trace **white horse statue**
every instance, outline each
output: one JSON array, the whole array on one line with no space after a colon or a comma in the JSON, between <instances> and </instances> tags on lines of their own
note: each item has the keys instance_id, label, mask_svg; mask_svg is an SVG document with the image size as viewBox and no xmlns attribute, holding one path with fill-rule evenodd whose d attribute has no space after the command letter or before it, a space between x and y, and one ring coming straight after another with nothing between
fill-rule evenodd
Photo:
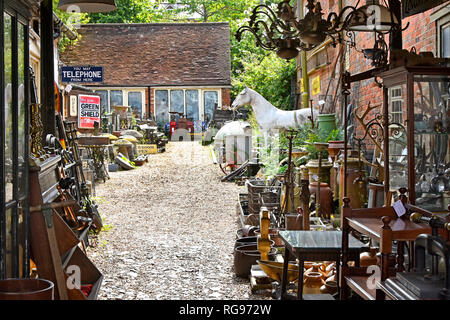
<instances>
[{"instance_id":1,"label":"white horse statue","mask_svg":"<svg viewBox=\"0 0 450 320\"><path fill-rule=\"evenodd\" d=\"M236 110L241 107L249 104L252 108L256 117L257 122L265 138L275 129L297 129L306 124L310 119L311 116L314 122L315 122L318 116L318 112L316 109L304 108L297 110L287 111L278 109L265 99L265 98L255 91L245 86L244 88L236 98L231 107L232 110Z\"/></svg>"}]
</instances>

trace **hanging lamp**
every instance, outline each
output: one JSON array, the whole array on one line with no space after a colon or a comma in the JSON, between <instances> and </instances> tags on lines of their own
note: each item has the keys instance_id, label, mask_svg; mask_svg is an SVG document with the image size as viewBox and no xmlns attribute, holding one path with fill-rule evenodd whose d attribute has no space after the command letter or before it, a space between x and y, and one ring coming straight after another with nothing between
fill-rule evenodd
<instances>
[{"instance_id":1,"label":"hanging lamp","mask_svg":"<svg viewBox=\"0 0 450 320\"><path fill-rule=\"evenodd\" d=\"M67 11L72 6L76 6L80 9L79 12L84 13L90 13L109 12L117 9L117 7L114 0L60 0L58 6L59 10Z\"/></svg>"},{"instance_id":2,"label":"hanging lamp","mask_svg":"<svg viewBox=\"0 0 450 320\"><path fill-rule=\"evenodd\" d=\"M377 31L380 32L387 32L391 31L394 27L399 26L399 22L397 18L388 8L384 6L379 4L378 1L368 0L365 5L359 8L354 12L352 14L350 20L347 25L346 30L350 31L365 32Z\"/></svg>"}]
</instances>

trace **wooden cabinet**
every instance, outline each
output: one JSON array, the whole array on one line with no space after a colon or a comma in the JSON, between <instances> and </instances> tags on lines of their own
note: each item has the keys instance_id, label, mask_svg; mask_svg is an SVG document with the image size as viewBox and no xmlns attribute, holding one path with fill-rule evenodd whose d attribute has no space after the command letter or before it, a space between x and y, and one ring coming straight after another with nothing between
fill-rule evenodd
<instances>
[{"instance_id":1,"label":"wooden cabinet","mask_svg":"<svg viewBox=\"0 0 450 320\"><path fill-rule=\"evenodd\" d=\"M389 162L385 167L386 184L385 189L386 193L404 187L408 189L409 202L431 212L445 212L450 202L450 142L449 138L450 130L450 68L435 66L415 67L400 67L377 74L383 80L384 90L384 118L388 120L388 126L384 133L385 162Z\"/></svg>"}]
</instances>

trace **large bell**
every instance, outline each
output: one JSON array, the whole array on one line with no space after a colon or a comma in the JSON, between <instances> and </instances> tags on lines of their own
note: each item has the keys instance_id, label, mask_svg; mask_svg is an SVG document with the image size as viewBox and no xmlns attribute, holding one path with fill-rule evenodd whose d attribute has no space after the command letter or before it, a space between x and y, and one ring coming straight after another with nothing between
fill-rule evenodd
<instances>
[{"instance_id":1,"label":"large bell","mask_svg":"<svg viewBox=\"0 0 450 320\"><path fill-rule=\"evenodd\" d=\"M59 0L58 10L81 12L82 13L90 13L107 12L115 10L117 8L114 0Z\"/></svg>"}]
</instances>

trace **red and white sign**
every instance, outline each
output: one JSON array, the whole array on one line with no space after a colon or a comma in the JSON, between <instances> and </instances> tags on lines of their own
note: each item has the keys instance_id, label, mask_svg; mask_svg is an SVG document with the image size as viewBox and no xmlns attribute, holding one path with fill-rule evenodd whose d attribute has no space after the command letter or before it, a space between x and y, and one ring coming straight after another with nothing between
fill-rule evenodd
<instances>
[{"instance_id":1,"label":"red and white sign","mask_svg":"<svg viewBox=\"0 0 450 320\"><path fill-rule=\"evenodd\" d=\"M79 99L78 128L89 128L93 129L95 121L100 123L101 108L100 103L100 96L83 95L79 95Z\"/></svg>"}]
</instances>

